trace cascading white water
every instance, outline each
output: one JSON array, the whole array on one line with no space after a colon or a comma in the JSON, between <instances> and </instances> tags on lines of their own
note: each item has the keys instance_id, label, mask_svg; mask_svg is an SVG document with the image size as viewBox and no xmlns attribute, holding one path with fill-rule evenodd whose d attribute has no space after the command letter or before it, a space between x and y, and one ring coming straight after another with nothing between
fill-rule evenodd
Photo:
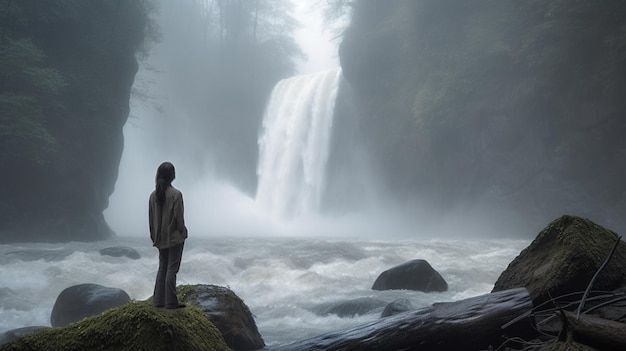
<instances>
[{"instance_id":1,"label":"cascading white water","mask_svg":"<svg viewBox=\"0 0 626 351\"><path fill-rule=\"evenodd\" d=\"M325 178L325 170L328 157L332 120L341 72L338 68L313 74L297 76L282 80L274 87L265 113L259 142L260 156L257 170L258 182L256 200L259 205L279 217L289 217L313 212L319 209Z\"/></svg>"}]
</instances>

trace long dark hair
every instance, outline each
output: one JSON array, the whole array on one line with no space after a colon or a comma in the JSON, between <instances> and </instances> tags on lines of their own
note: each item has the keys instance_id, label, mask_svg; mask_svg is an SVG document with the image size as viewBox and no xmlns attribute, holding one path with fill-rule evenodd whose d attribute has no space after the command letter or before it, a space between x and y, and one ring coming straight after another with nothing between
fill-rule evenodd
<instances>
[{"instance_id":1,"label":"long dark hair","mask_svg":"<svg viewBox=\"0 0 626 351\"><path fill-rule=\"evenodd\" d=\"M155 185L156 193L156 198L158 203L163 203L165 196L165 192L168 186L171 186L171 182L175 179L175 169L173 164L169 162L164 162L158 167L155 179L156 187Z\"/></svg>"}]
</instances>

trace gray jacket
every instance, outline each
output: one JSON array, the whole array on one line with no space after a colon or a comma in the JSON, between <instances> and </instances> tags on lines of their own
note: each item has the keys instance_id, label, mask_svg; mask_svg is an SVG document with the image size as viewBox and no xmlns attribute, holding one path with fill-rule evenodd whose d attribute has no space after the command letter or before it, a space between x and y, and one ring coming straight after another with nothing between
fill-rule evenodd
<instances>
[{"instance_id":1,"label":"gray jacket","mask_svg":"<svg viewBox=\"0 0 626 351\"><path fill-rule=\"evenodd\" d=\"M184 220L184 210L183 197L181 192L172 186L168 186L165 192L165 199L161 207L157 202L156 195L156 191L152 192L149 199L149 225L151 238L154 246L160 249L168 248L184 242L188 235Z\"/></svg>"}]
</instances>

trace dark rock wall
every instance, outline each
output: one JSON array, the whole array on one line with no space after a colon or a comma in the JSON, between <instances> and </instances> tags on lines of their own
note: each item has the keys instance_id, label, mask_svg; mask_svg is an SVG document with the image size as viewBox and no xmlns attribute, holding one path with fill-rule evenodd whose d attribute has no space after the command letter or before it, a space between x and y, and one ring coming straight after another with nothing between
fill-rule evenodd
<instances>
[{"instance_id":1,"label":"dark rock wall","mask_svg":"<svg viewBox=\"0 0 626 351\"><path fill-rule=\"evenodd\" d=\"M619 1L606 1L600 5L592 1L462 1L398 0L388 1L358 0L353 2L353 16L339 50L342 69L355 97L359 130L385 190L397 197L419 198L444 212L456 208L474 209L489 216L505 211L530 226L521 231L533 234L544 223L564 212L584 215L620 231L626 229L622 214L626 209L626 141L625 102L621 95L626 87L626 33L626 3Z\"/></svg>"},{"instance_id":2,"label":"dark rock wall","mask_svg":"<svg viewBox=\"0 0 626 351\"><path fill-rule=\"evenodd\" d=\"M58 93L44 108L45 126L54 139L51 151L47 152L44 159L37 162L27 158L3 154L4 167L0 175L0 207L0 241L39 241L94 240L106 238L112 234L102 214L114 189L123 146L122 128L128 119L130 91L138 65L135 55L143 42L148 12L147 2L141 0L123 1L92 0L86 1L50 1L22 0L9 2L11 19L6 28L6 40L30 39L45 55L43 64L59 73L64 82ZM2 89L11 90L9 85Z\"/></svg>"}]
</instances>

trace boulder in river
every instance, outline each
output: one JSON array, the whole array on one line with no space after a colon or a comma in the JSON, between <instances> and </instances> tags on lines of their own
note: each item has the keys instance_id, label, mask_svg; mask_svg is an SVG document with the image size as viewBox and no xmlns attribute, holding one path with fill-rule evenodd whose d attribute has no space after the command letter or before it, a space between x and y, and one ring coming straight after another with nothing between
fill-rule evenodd
<instances>
[{"instance_id":1,"label":"boulder in river","mask_svg":"<svg viewBox=\"0 0 626 351\"><path fill-rule=\"evenodd\" d=\"M99 251L101 255L105 255L115 257L127 257L133 259L139 259L140 257L139 253L134 249L130 247L124 246L117 246L115 247L109 247L102 249Z\"/></svg>"},{"instance_id":2,"label":"boulder in river","mask_svg":"<svg viewBox=\"0 0 626 351\"><path fill-rule=\"evenodd\" d=\"M80 320L86 317L97 315L107 310L130 302L130 297L124 290L116 288L107 287L96 284L81 284L66 288L58 296L51 313L51 325L54 327L61 327Z\"/></svg>"},{"instance_id":3,"label":"boulder in river","mask_svg":"<svg viewBox=\"0 0 626 351\"><path fill-rule=\"evenodd\" d=\"M265 343L258 330L252 314L245 304L234 292L227 288L213 285L201 285L183 285L178 287L179 300L184 303L195 305L201 309L203 313L217 328L221 332L226 343L229 347L236 351L258 350L264 347Z\"/></svg>"},{"instance_id":4,"label":"boulder in river","mask_svg":"<svg viewBox=\"0 0 626 351\"><path fill-rule=\"evenodd\" d=\"M402 289L426 292L440 292L447 291L448 287L447 283L441 275L435 270L431 266L426 260L416 259L407 262L387 270L380 274L373 285L372 290L393 290Z\"/></svg>"}]
</instances>

